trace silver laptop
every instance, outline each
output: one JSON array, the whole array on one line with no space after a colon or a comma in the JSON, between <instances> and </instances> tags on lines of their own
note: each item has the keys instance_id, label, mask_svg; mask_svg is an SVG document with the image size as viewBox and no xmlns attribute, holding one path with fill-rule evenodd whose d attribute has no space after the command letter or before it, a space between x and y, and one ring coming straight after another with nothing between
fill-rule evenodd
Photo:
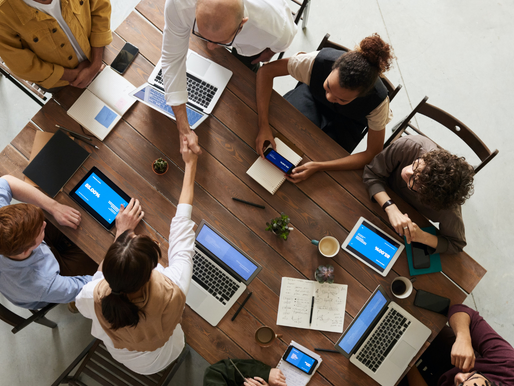
<instances>
[{"instance_id":1,"label":"silver laptop","mask_svg":"<svg viewBox=\"0 0 514 386\"><path fill-rule=\"evenodd\" d=\"M397 304L389 299L382 286L379 285L356 317L334 346L356 366L382 386L394 386L411 361L431 334L431 330L424 325Z\"/></svg>"},{"instance_id":2,"label":"silver laptop","mask_svg":"<svg viewBox=\"0 0 514 386\"><path fill-rule=\"evenodd\" d=\"M254 260L230 242L203 219L196 232L193 278L185 302L197 313L212 325L216 326L260 271L262 267Z\"/></svg>"},{"instance_id":3,"label":"silver laptop","mask_svg":"<svg viewBox=\"0 0 514 386\"><path fill-rule=\"evenodd\" d=\"M188 50L186 65L187 86L188 98L187 104L206 114L210 114L228 83L233 73L229 70L206 58L201 56L192 50ZM148 83L164 91L164 87L161 64L161 60L159 60L152 73L148 79Z\"/></svg>"}]
</instances>

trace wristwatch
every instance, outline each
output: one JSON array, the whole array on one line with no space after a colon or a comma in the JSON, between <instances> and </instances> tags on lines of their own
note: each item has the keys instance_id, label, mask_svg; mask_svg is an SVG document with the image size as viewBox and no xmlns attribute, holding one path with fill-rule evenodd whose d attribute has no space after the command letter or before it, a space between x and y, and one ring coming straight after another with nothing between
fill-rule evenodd
<instances>
[{"instance_id":1,"label":"wristwatch","mask_svg":"<svg viewBox=\"0 0 514 386\"><path fill-rule=\"evenodd\" d=\"M394 201L390 199L391 200L386 201L382 206L382 209L385 211L386 208L396 203L392 202Z\"/></svg>"}]
</instances>

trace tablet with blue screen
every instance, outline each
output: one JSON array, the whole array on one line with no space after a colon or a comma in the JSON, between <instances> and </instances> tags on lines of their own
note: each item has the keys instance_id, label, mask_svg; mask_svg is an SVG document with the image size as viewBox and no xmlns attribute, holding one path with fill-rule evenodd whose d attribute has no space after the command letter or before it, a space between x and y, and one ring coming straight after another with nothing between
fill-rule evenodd
<instances>
[{"instance_id":1,"label":"tablet with blue screen","mask_svg":"<svg viewBox=\"0 0 514 386\"><path fill-rule=\"evenodd\" d=\"M108 178L97 168L93 167L77 185L73 189L70 193L70 196L104 227L109 231L115 224L115 219L122 203L126 208L131 198L125 193Z\"/></svg>"},{"instance_id":2,"label":"tablet with blue screen","mask_svg":"<svg viewBox=\"0 0 514 386\"><path fill-rule=\"evenodd\" d=\"M388 273L404 249L404 245L390 236L362 217L361 217L348 236L341 247L347 252L361 261L380 274L385 277Z\"/></svg>"}]
</instances>

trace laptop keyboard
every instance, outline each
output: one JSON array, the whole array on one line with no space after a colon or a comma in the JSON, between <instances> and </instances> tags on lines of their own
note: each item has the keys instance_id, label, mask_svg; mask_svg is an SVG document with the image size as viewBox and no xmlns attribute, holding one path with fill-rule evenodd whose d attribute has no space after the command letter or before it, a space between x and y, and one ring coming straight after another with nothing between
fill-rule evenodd
<instances>
[{"instance_id":1,"label":"laptop keyboard","mask_svg":"<svg viewBox=\"0 0 514 386\"><path fill-rule=\"evenodd\" d=\"M205 108L207 107L213 98L216 93L218 88L197 78L190 74L186 72L187 78L187 84L188 100L197 104ZM162 69L161 69L155 78L155 82L163 87L164 86L163 82Z\"/></svg>"},{"instance_id":2,"label":"laptop keyboard","mask_svg":"<svg viewBox=\"0 0 514 386\"><path fill-rule=\"evenodd\" d=\"M374 372L378 369L391 350L403 334L411 322L405 318L402 314L393 309L389 309L387 314L373 334L361 351L357 356L357 359L367 367Z\"/></svg>"},{"instance_id":3,"label":"laptop keyboard","mask_svg":"<svg viewBox=\"0 0 514 386\"><path fill-rule=\"evenodd\" d=\"M195 255L193 257L193 279L219 301L225 305L236 292L239 287L229 276L218 267L207 259L201 254L195 251Z\"/></svg>"}]
</instances>

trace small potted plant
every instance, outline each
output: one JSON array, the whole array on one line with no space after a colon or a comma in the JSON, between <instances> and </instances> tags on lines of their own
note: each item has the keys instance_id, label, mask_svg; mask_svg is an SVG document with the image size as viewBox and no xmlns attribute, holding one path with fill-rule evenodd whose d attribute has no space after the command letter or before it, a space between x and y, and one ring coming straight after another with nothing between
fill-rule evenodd
<instances>
[{"instance_id":1,"label":"small potted plant","mask_svg":"<svg viewBox=\"0 0 514 386\"><path fill-rule=\"evenodd\" d=\"M152 165L152 169L156 174L161 175L165 174L168 170L169 166L167 161L162 158L159 158L155 160Z\"/></svg>"},{"instance_id":2,"label":"small potted plant","mask_svg":"<svg viewBox=\"0 0 514 386\"><path fill-rule=\"evenodd\" d=\"M266 231L270 231L277 236L283 239L283 240L287 240L289 233L294 229L288 226L290 221L289 216L281 212L281 216L273 219L266 223L267 227L265 229Z\"/></svg>"},{"instance_id":3,"label":"small potted plant","mask_svg":"<svg viewBox=\"0 0 514 386\"><path fill-rule=\"evenodd\" d=\"M334 281L334 267L331 265L321 265L316 269L315 274L315 279L320 283L327 283L332 284Z\"/></svg>"}]
</instances>

